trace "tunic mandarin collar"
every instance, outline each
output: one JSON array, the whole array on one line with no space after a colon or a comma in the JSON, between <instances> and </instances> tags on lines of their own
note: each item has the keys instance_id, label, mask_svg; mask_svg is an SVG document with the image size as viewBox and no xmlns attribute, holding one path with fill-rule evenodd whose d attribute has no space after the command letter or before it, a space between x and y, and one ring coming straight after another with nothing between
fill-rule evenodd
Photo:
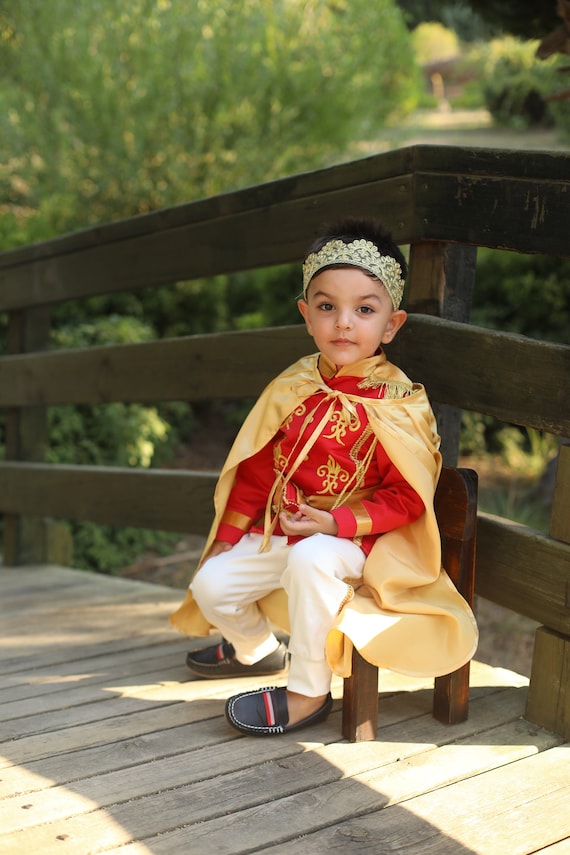
<instances>
[{"instance_id":1,"label":"tunic mandarin collar","mask_svg":"<svg viewBox=\"0 0 570 855\"><path fill-rule=\"evenodd\" d=\"M371 374L373 370L386 363L386 354L381 350L374 355L345 366L338 367L323 353L319 354L318 367L323 378L330 379L339 376L367 377Z\"/></svg>"}]
</instances>

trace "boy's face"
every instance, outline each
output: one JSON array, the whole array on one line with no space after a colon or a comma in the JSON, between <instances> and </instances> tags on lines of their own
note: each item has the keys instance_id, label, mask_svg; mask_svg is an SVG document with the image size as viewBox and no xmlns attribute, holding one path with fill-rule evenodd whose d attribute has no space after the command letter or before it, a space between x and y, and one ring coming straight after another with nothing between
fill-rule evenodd
<instances>
[{"instance_id":1,"label":"boy's face","mask_svg":"<svg viewBox=\"0 0 570 855\"><path fill-rule=\"evenodd\" d=\"M388 293L382 284L357 268L324 269L312 279L308 288L307 300L298 300L298 307L304 319L309 333L313 338L319 350L338 367L347 366L374 355L381 343L389 343L405 322L407 315L403 310L395 311Z\"/></svg>"}]
</instances>

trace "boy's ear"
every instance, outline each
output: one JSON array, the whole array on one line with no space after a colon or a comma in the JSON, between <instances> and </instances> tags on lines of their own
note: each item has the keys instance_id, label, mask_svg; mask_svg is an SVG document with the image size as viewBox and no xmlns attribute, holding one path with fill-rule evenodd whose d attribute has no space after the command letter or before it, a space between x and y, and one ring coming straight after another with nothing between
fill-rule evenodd
<instances>
[{"instance_id":1,"label":"boy's ear","mask_svg":"<svg viewBox=\"0 0 570 855\"><path fill-rule=\"evenodd\" d=\"M407 319L407 313L403 310L397 310L392 313L381 339L382 343L386 344L392 341L397 333L405 323Z\"/></svg>"},{"instance_id":2,"label":"boy's ear","mask_svg":"<svg viewBox=\"0 0 570 855\"><path fill-rule=\"evenodd\" d=\"M305 322L308 331L312 336L312 331L310 322L309 317L309 308L308 303L302 298L297 301L297 305L300 312Z\"/></svg>"}]
</instances>

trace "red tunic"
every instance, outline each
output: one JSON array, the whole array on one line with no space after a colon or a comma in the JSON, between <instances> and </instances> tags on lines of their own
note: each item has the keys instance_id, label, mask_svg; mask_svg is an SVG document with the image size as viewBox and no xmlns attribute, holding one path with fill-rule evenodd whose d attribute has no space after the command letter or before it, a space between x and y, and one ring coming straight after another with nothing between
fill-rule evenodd
<instances>
[{"instance_id":1,"label":"red tunic","mask_svg":"<svg viewBox=\"0 0 570 855\"><path fill-rule=\"evenodd\" d=\"M281 500L273 501L273 515L278 508L295 511L298 500L330 510L338 526L338 536L353 539L368 555L378 535L416 521L424 510L423 502L391 461L373 433L361 404L333 397L335 393L380 399L386 395L386 385L374 383L367 371L369 359L333 374L334 367L321 357L321 375L324 381L322 390L305 399L281 425L277 434L260 451L240 463L224 514L217 530L216 539L234 544L248 531L263 531L263 519L268 501L275 486L277 472L284 476L294 467L292 479L286 486ZM283 535L277 519L273 533ZM294 543L300 537L289 537L289 542ZM298 463L299 453L303 453L303 459Z\"/></svg>"}]
</instances>

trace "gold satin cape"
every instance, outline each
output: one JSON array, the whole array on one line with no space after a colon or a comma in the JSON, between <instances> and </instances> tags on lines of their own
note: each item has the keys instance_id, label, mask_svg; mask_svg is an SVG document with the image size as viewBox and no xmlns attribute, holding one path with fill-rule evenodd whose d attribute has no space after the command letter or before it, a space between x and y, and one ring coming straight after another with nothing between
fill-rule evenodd
<instances>
[{"instance_id":1,"label":"gold satin cape","mask_svg":"<svg viewBox=\"0 0 570 855\"><path fill-rule=\"evenodd\" d=\"M351 676L352 645L372 664L412 676L439 676L456 670L473 656L479 638L472 610L458 592L441 566L441 543L433 506L433 498L441 467L441 457L435 419L424 388L415 384L409 396L393 399L375 399L350 395L348 400L362 404L376 436L402 475L422 498L426 510L417 521L379 536L365 562L362 585L356 590L354 598L341 609L326 639L326 658L333 672L342 677ZM324 388L316 353L302 358L276 377L264 390L240 429L221 472L214 496L215 516L202 557L202 562L214 538L229 496L240 461L256 453L274 437L286 417L305 399ZM204 616L188 590L184 603L168 619L177 630L191 636L206 636L214 629ZM258 602L259 607L272 623L286 631L289 627L286 592L280 588ZM400 369L387 361L373 372L390 383L412 383Z\"/></svg>"}]
</instances>

